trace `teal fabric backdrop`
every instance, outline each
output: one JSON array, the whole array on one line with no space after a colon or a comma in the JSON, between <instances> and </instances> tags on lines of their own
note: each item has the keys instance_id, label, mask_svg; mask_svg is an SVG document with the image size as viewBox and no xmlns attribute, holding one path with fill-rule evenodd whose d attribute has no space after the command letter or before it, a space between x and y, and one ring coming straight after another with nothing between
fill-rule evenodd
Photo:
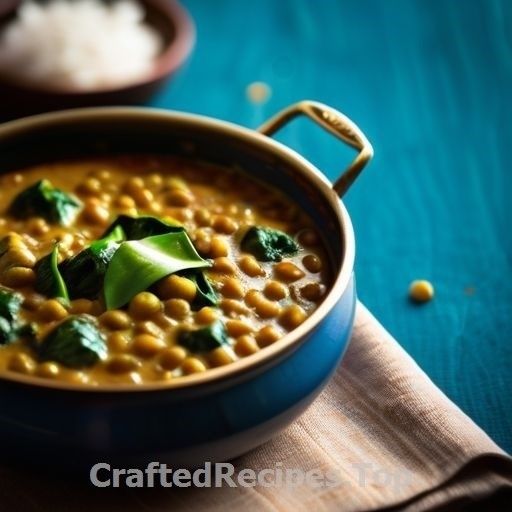
<instances>
[{"instance_id":1,"label":"teal fabric backdrop","mask_svg":"<svg viewBox=\"0 0 512 512\"><path fill-rule=\"evenodd\" d=\"M501 0L264 0L249 2L233 0L182 0L196 22L197 40L194 51L185 68L149 103L153 106L205 114L254 128L280 109L303 98L319 100L340 110L356 121L374 145L375 158L346 196L357 238L357 278L359 297L398 340L440 388L505 449L512 452L512 217L511 213L512 171L510 148L512 141L512 2ZM354 154L307 120L295 120L277 137L307 157L333 180ZM416 307L406 299L411 279L428 278L435 285L436 297L432 302ZM269 84L273 96L264 105L249 102L245 88L256 80Z\"/></svg>"}]
</instances>

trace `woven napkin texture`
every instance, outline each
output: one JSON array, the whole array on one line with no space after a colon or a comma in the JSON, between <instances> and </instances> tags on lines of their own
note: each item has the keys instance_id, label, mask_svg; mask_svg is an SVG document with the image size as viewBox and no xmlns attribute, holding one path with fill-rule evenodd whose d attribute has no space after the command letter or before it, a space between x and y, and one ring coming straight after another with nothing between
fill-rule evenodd
<instances>
[{"instance_id":1,"label":"woven napkin texture","mask_svg":"<svg viewBox=\"0 0 512 512\"><path fill-rule=\"evenodd\" d=\"M0 510L33 511L137 511L298 511L351 511L393 509L410 511L431 510L461 510L473 505L478 510L494 510L498 503L512 502L512 459L440 391L362 304L358 304L354 331L345 357L330 383L300 419L273 440L232 462L238 472L244 469L259 471L278 468L289 480L250 487L168 488L94 488L87 478L80 481L4 468L0 470ZM324 475L324 485L320 486L313 475ZM299 474L312 476L300 484Z\"/></svg>"}]
</instances>

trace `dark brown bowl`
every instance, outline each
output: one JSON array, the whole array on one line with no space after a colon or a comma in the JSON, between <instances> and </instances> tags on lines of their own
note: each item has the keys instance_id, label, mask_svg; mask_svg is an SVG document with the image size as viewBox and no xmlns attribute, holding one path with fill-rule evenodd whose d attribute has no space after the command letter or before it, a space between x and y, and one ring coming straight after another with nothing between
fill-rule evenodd
<instances>
[{"instance_id":1,"label":"dark brown bowl","mask_svg":"<svg viewBox=\"0 0 512 512\"><path fill-rule=\"evenodd\" d=\"M190 53L195 41L195 29L192 19L185 9L175 0L139 0L146 10L146 22L156 28L163 36L166 47L156 60L152 71L139 81L130 83L124 86L83 91L59 89L44 86L36 83L22 82L13 79L0 71L0 121L3 121L28 115L56 110L80 107L114 105L126 105L141 104L152 96L174 73L183 63ZM21 0L7 0L0 3L0 29L14 17Z\"/></svg>"}]
</instances>

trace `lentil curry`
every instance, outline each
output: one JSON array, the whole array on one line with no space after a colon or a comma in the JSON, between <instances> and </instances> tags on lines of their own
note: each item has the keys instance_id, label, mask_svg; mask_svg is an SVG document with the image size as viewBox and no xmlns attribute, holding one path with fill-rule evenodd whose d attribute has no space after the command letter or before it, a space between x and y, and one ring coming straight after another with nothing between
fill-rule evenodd
<instances>
[{"instance_id":1,"label":"lentil curry","mask_svg":"<svg viewBox=\"0 0 512 512\"><path fill-rule=\"evenodd\" d=\"M14 372L87 385L141 384L173 379L224 365L262 350L302 323L316 308L328 289L330 276L326 256L319 235L309 217L279 191L251 180L236 170L164 156L134 155L47 164L0 176L0 195L4 211L0 223L0 373Z\"/></svg>"}]
</instances>

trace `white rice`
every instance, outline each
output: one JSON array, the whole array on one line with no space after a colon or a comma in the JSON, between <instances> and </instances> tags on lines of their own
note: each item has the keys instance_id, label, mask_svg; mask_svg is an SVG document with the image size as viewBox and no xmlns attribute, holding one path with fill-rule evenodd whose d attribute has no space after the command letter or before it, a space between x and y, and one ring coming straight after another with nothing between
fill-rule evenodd
<instances>
[{"instance_id":1,"label":"white rice","mask_svg":"<svg viewBox=\"0 0 512 512\"><path fill-rule=\"evenodd\" d=\"M110 4L97 0L55 0L42 4L30 0L22 3L15 18L0 35L0 71L16 79L62 90L80 90L101 89L124 85L143 78L151 69L154 60L161 50L163 42L156 30L144 23L144 11L141 5L134 0L119 0Z\"/></svg>"}]
</instances>

